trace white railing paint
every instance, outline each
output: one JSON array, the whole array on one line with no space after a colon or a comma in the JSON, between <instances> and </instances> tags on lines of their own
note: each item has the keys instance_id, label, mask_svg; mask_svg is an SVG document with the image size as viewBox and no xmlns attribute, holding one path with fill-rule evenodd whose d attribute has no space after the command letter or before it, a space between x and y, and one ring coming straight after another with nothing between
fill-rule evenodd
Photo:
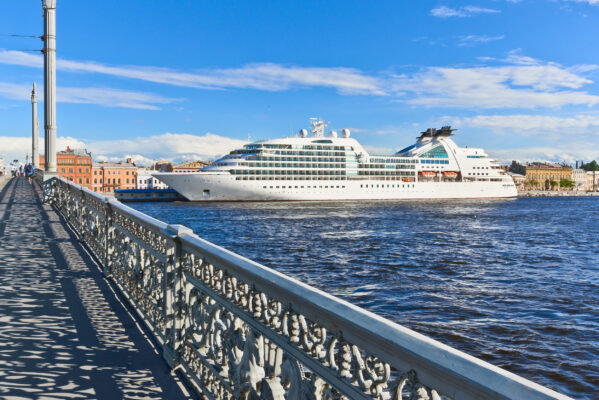
<instances>
[{"instance_id":1,"label":"white railing paint","mask_svg":"<svg viewBox=\"0 0 599 400\"><path fill-rule=\"evenodd\" d=\"M445 345L202 239L183 226L166 224L131 208L60 178L45 182L46 195L100 261L106 276L113 280L153 333L162 348L164 357L173 368L180 368L201 394L213 399L402 399L568 399L568 397Z\"/></svg>"}]
</instances>

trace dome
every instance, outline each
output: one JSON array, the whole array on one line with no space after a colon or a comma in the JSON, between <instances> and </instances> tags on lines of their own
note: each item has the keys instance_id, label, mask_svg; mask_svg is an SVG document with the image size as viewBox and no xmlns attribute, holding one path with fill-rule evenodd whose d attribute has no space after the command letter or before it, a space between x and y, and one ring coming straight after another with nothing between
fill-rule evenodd
<instances>
[{"instance_id":1,"label":"dome","mask_svg":"<svg viewBox=\"0 0 599 400\"><path fill-rule=\"evenodd\" d=\"M350 133L349 129L345 128L344 128L341 133L342 137L344 138L348 138L350 137Z\"/></svg>"}]
</instances>

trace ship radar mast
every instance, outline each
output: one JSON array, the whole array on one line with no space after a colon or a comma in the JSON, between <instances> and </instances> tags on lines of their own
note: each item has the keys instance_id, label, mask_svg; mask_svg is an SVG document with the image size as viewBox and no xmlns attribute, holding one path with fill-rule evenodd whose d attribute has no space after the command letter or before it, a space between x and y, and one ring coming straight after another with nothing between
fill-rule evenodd
<instances>
[{"instance_id":1,"label":"ship radar mast","mask_svg":"<svg viewBox=\"0 0 599 400\"><path fill-rule=\"evenodd\" d=\"M310 130L314 135L314 137L324 137L324 133L325 129L328 124L321 119L319 118L310 118L310 123L311 127Z\"/></svg>"}]
</instances>

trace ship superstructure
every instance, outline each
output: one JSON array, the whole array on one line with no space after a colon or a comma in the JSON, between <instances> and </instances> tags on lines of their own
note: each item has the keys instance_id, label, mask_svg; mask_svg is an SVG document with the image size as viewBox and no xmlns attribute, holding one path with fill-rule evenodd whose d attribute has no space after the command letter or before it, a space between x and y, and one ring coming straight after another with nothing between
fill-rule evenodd
<instances>
[{"instance_id":1,"label":"ship superstructure","mask_svg":"<svg viewBox=\"0 0 599 400\"><path fill-rule=\"evenodd\" d=\"M311 119L311 135L303 128L297 136L250 143L219 159L194 174L161 173L156 176L188 199L194 201L342 200L513 197L517 195L515 186L510 176L504 173L500 166L481 149L458 147L451 138L454 130L447 126L437 129L431 128L421 133L414 144L392 155L370 155L358 141L351 137L349 129L343 129L339 136L335 130L325 136L326 123L319 119Z\"/></svg>"}]
</instances>

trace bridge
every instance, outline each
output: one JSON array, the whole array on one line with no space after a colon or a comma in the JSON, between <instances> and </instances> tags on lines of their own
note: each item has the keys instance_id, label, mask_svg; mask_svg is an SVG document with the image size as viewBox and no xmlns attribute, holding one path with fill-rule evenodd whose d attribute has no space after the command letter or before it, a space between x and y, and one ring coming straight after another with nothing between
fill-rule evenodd
<instances>
[{"instance_id":1,"label":"bridge","mask_svg":"<svg viewBox=\"0 0 599 400\"><path fill-rule=\"evenodd\" d=\"M568 397L475 358L206 241L181 225L170 225L58 177L43 181L40 174L32 185L24 178L13 178L0 193L0 263L1 267L0 317L3 323L0 338L0 394L8 398L112 398L303 399L567 399Z\"/></svg>"}]
</instances>

